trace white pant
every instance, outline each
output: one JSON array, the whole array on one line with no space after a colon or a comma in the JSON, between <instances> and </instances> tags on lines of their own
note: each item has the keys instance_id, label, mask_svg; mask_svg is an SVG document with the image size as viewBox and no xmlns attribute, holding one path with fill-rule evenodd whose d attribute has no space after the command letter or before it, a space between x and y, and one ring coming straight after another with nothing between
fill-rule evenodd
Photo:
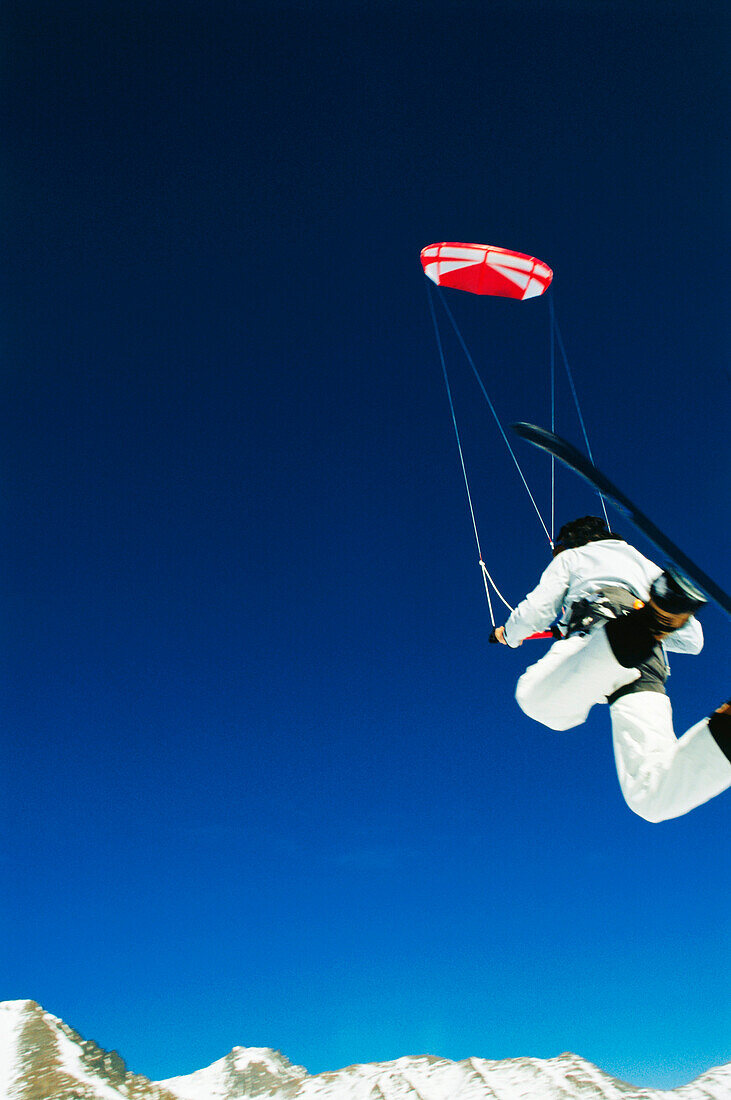
<instances>
[{"instance_id":1,"label":"white pant","mask_svg":"<svg viewBox=\"0 0 731 1100\"><path fill-rule=\"evenodd\" d=\"M707 718L694 725L678 740L674 733L669 698L659 692L639 691L620 697L610 708L616 766L623 794L630 808L648 821L657 822L684 814L731 786L731 765L709 731ZM584 723L593 704L606 702L606 697L639 677L638 669L626 669L615 660L603 627L586 636L575 635L554 643L548 653L521 676L516 687L516 699L526 715L555 730L564 730Z\"/></svg>"}]
</instances>

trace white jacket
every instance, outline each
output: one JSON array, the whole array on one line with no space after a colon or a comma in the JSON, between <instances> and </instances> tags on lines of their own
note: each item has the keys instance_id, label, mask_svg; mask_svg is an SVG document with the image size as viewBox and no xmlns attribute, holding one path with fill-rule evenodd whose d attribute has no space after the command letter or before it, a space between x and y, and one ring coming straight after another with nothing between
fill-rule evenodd
<instances>
[{"instance_id":1,"label":"white jacket","mask_svg":"<svg viewBox=\"0 0 731 1100\"><path fill-rule=\"evenodd\" d=\"M573 604L580 598L590 598L606 585L622 586L644 602L648 599L653 581L662 573L662 569L629 544L619 539L607 539L562 551L545 570L537 586L511 614L505 625L505 637L508 644L514 647L531 634L546 630L557 618L563 626L569 621ZM703 648L703 633L699 622L692 616L686 624L663 640L665 649L697 654Z\"/></svg>"}]
</instances>

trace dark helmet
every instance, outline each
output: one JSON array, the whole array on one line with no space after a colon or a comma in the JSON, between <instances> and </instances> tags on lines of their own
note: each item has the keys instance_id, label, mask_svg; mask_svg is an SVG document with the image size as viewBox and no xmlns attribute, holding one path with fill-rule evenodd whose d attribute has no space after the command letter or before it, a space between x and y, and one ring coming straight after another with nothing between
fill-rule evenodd
<instances>
[{"instance_id":1,"label":"dark helmet","mask_svg":"<svg viewBox=\"0 0 731 1100\"><path fill-rule=\"evenodd\" d=\"M564 550L583 546L591 542L611 539L624 541L622 537L611 531L603 518L595 516L585 516L569 522L562 526L555 540L553 553L554 557Z\"/></svg>"}]
</instances>

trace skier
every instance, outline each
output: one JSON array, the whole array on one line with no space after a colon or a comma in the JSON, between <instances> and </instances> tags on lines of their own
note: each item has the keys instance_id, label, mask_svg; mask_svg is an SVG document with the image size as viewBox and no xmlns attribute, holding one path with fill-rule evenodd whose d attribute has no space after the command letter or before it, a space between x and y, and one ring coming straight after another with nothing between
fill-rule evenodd
<instances>
[{"instance_id":1,"label":"skier","mask_svg":"<svg viewBox=\"0 0 731 1100\"><path fill-rule=\"evenodd\" d=\"M599 517L587 516L563 525L554 546L553 559L537 585L489 640L517 648L525 638L554 624L558 639L544 657L528 668L518 681L515 698L526 715L557 731L583 724L595 703L609 703L616 765L623 796L631 810L652 823L680 816L731 786L731 700L690 728L681 738L676 739L665 685L669 672L665 650L698 654L703 646L702 628L693 615L706 601L701 592L673 567L663 571L613 531Z\"/></svg>"}]
</instances>

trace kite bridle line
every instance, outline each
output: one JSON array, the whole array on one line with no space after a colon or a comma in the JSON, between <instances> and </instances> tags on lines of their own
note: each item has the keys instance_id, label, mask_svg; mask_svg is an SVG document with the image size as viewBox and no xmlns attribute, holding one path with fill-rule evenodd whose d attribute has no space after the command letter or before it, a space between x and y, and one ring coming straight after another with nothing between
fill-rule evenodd
<instances>
[{"instance_id":1,"label":"kite bridle line","mask_svg":"<svg viewBox=\"0 0 731 1100\"><path fill-rule=\"evenodd\" d=\"M467 497L483 578L488 607L492 626L496 626L489 586L491 583L497 595L512 612L512 609L499 592L488 572L483 559L470 488L464 458L461 440L455 412L451 389L447 372L442 342L434 308L432 295L427 287L427 296L435 333L436 341L453 424Z\"/></svg>"},{"instance_id":2,"label":"kite bridle line","mask_svg":"<svg viewBox=\"0 0 731 1100\"><path fill-rule=\"evenodd\" d=\"M534 508L551 548L553 544L551 536L528 484L492 401L489 395L454 317L440 289L440 299L469 364L492 414L507 449L520 476L521 480Z\"/></svg>"},{"instance_id":3,"label":"kite bridle line","mask_svg":"<svg viewBox=\"0 0 731 1100\"><path fill-rule=\"evenodd\" d=\"M456 439L460 461L479 558L491 622L494 628L496 624L490 593L490 584L495 593L509 611L512 612L513 608L499 590L488 570L483 558L472 498L454 406L446 365L442 341L434 307L432 294L427 286L427 296L435 333L436 341ZM490 400L483 386L483 391L497 421L507 445L517 466L517 462ZM459 333L461 342L470 362L472 362ZM451 319L456 331L456 323Z\"/></svg>"},{"instance_id":4,"label":"kite bridle line","mask_svg":"<svg viewBox=\"0 0 731 1100\"><path fill-rule=\"evenodd\" d=\"M463 451L446 364L442 341L431 291L427 286L427 296L460 459L463 476L492 626L496 626L490 593L490 587L509 611L514 610L498 588L488 570L483 558ZM555 458L551 459L551 528L549 532L508 438L456 321L439 287L441 302L495 421L537 515L550 546L554 548L555 502ZM556 409L555 392L555 345L558 344L589 457L593 463L593 456L576 388L555 314L553 299L549 295L550 339L550 401L552 430L555 430ZM604 497L598 493L607 527L611 530ZM551 632L534 636L547 638Z\"/></svg>"}]
</instances>

